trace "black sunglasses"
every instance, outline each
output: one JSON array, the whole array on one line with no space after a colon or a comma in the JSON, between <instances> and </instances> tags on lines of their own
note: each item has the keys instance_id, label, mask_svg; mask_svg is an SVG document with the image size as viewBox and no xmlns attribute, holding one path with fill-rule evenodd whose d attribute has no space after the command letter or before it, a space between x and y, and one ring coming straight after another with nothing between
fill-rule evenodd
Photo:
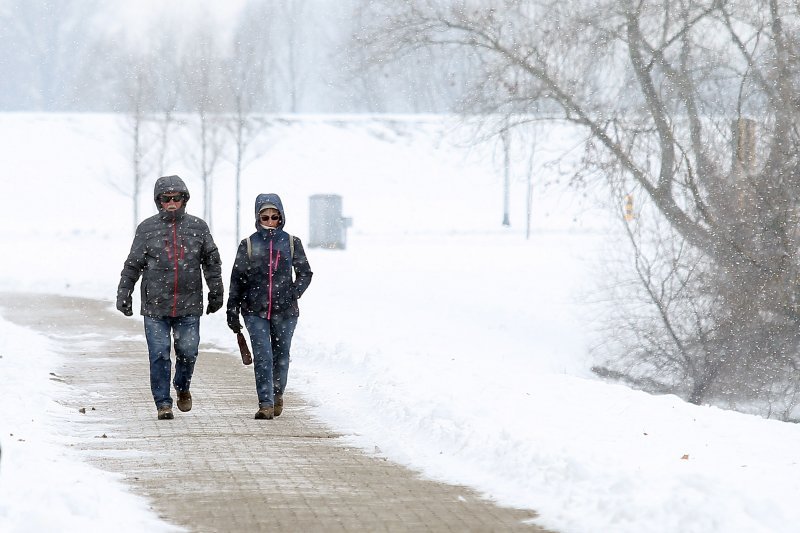
<instances>
[{"instance_id":1,"label":"black sunglasses","mask_svg":"<svg viewBox=\"0 0 800 533\"><path fill-rule=\"evenodd\" d=\"M172 195L162 194L158 196L160 202L165 204L171 201L176 202L182 202L186 197L182 194L176 195Z\"/></svg>"},{"instance_id":2,"label":"black sunglasses","mask_svg":"<svg viewBox=\"0 0 800 533\"><path fill-rule=\"evenodd\" d=\"M267 221L271 220L275 221L280 220L280 215L261 215L260 218L263 221Z\"/></svg>"}]
</instances>

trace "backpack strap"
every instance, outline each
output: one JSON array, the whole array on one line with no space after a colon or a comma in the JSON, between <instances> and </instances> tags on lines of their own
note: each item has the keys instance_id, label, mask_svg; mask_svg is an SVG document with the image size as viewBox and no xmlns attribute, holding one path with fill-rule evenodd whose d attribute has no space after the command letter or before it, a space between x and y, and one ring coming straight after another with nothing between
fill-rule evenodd
<instances>
[{"instance_id":1,"label":"backpack strap","mask_svg":"<svg viewBox=\"0 0 800 533\"><path fill-rule=\"evenodd\" d=\"M293 284L295 279L295 275L293 263L294 253L294 247L295 245L294 238L291 234L287 234L289 235L290 259L290 278Z\"/></svg>"},{"instance_id":2,"label":"backpack strap","mask_svg":"<svg viewBox=\"0 0 800 533\"><path fill-rule=\"evenodd\" d=\"M252 259L252 245L250 237L247 237L246 242L248 259Z\"/></svg>"}]
</instances>

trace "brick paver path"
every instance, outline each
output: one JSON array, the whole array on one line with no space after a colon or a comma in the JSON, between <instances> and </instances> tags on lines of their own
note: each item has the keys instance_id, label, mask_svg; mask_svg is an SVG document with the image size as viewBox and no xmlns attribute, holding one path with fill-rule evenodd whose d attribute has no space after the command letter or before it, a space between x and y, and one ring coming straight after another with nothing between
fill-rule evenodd
<instances>
[{"instance_id":1,"label":"brick paver path","mask_svg":"<svg viewBox=\"0 0 800 533\"><path fill-rule=\"evenodd\" d=\"M66 399L77 410L86 408L85 421L73 430L87 461L106 470L121 473L134 491L147 497L158 514L169 522L199 532L316 531L543 531L525 522L536 516L533 512L499 507L466 488L427 481L405 468L347 447L336 433L312 416L301 395L287 390L285 412L273 421L255 421L254 386L251 366L245 367L231 354L202 343L192 385L194 408L186 414L175 410L173 421L157 421L149 387L147 355L141 319L125 319L108 302L55 296L0 294L0 309L5 319L34 329L58 341L66 362L63 368L55 370L56 376L85 394L82 399Z\"/></svg>"}]
</instances>

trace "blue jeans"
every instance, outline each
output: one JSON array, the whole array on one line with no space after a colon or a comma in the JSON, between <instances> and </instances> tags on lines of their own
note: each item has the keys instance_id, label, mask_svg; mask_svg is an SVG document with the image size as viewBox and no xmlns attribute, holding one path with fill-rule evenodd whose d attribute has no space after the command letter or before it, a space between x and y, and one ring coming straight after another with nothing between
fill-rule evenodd
<instances>
[{"instance_id":1,"label":"blue jeans","mask_svg":"<svg viewBox=\"0 0 800 533\"><path fill-rule=\"evenodd\" d=\"M150 366L150 377L151 389L156 406L161 407L166 405L171 407L173 402L170 393L171 364L170 355L171 342L170 333L174 336L175 362L175 374L173 384L176 390L183 392L189 390L192 376L198 353L200 316L162 317L157 318L145 316L144 321L145 334L148 346Z\"/></svg>"},{"instance_id":2,"label":"blue jeans","mask_svg":"<svg viewBox=\"0 0 800 533\"><path fill-rule=\"evenodd\" d=\"M275 316L268 320L255 315L243 315L244 321L250 337L253 350L254 370L259 407L265 407L274 406L275 395L283 395L287 384L291 342L299 318L290 316L283 317Z\"/></svg>"}]
</instances>

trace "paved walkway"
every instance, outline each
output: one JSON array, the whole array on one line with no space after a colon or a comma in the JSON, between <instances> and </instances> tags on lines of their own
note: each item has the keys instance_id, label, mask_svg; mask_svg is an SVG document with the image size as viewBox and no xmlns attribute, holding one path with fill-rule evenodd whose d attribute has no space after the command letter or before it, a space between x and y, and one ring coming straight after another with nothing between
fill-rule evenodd
<instances>
[{"instance_id":1,"label":"paved walkway","mask_svg":"<svg viewBox=\"0 0 800 533\"><path fill-rule=\"evenodd\" d=\"M141 320L127 319L112 310L109 303L94 300L42 295L16 295L0 293L0 311L5 311L4 318L58 340L67 364L55 373L68 384L87 393L74 409L86 408L85 423L74 430L76 436L103 434L107 437L79 439L87 461L106 470L121 473L134 491L147 497L162 518L196 532L332 531L543 531L524 522L536 516L532 512L498 507L467 488L422 480L415 472L347 447L332 430L312 416L302 396L287 390L284 414L272 421L253 420L255 412L252 367L244 367L237 358L202 343L192 385L194 409L186 414L175 409L174 421L157 421L149 387L147 358Z\"/></svg>"}]
</instances>

